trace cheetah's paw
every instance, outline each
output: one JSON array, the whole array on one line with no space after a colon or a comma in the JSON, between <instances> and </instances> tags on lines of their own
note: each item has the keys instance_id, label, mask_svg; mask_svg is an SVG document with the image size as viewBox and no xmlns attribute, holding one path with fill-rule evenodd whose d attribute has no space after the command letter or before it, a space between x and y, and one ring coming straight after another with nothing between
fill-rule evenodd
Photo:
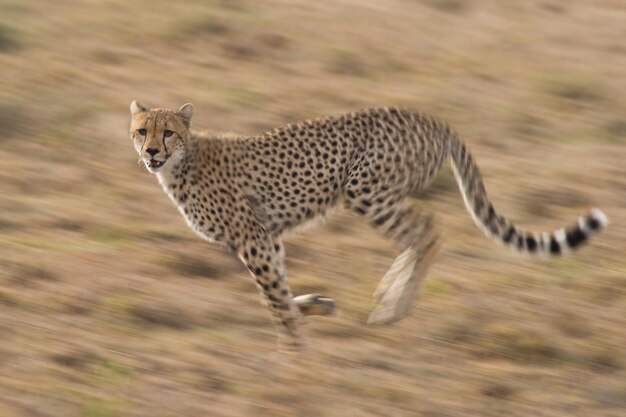
<instances>
[{"instance_id":1,"label":"cheetah's paw","mask_svg":"<svg viewBox=\"0 0 626 417\"><path fill-rule=\"evenodd\" d=\"M305 294L293 298L294 303L298 306L303 316L316 315L327 316L338 315L338 310L335 301L332 299L319 294Z\"/></svg>"}]
</instances>

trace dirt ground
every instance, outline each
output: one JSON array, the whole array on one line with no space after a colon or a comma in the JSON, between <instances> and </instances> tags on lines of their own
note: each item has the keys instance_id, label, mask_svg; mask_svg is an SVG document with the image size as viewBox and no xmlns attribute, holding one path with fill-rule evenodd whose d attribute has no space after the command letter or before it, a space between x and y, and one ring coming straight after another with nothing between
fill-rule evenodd
<instances>
[{"instance_id":1,"label":"dirt ground","mask_svg":"<svg viewBox=\"0 0 626 417\"><path fill-rule=\"evenodd\" d=\"M623 416L626 409L626 5L623 0L263 0L189 0L182 2L159 0L0 0L0 417L395 416L453 417L462 416ZM524 227L539 230L561 228L592 207L600 207L612 221L610 228L570 258L542 259L516 254L484 238L467 213L448 167L431 190L414 200L438 212L444 235L443 249L411 317L391 327L366 327L373 289L396 255L390 244L353 216L340 212L322 226L287 238L289 278L295 293L321 292L336 299L342 312L337 318L311 318L307 325L308 347L297 357L276 353L275 333L249 275L230 252L201 241L186 226L153 177L139 164L128 135L128 103L136 98L156 107L177 107L187 101L196 104L195 127L254 134L292 121L381 105L401 105L437 115L452 124L471 145L497 209Z\"/></svg>"}]
</instances>

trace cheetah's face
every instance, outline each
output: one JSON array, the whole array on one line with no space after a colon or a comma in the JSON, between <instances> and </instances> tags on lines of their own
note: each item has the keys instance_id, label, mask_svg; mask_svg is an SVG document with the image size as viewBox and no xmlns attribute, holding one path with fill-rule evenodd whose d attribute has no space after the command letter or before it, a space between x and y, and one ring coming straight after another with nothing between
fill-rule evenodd
<instances>
[{"instance_id":1,"label":"cheetah's face","mask_svg":"<svg viewBox=\"0 0 626 417\"><path fill-rule=\"evenodd\" d=\"M185 144L190 135L191 118L193 114L193 105L188 103L176 111L164 109L149 109L134 100L130 106L131 116L130 133L135 147L146 167L151 173L156 173L162 170L171 159L180 159L184 152Z\"/></svg>"}]
</instances>

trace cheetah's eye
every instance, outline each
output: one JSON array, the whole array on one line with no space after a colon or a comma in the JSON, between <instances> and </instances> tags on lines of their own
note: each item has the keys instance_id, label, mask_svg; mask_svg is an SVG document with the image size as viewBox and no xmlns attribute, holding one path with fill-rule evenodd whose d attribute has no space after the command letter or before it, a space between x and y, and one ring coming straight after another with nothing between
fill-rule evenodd
<instances>
[{"instance_id":1,"label":"cheetah's eye","mask_svg":"<svg viewBox=\"0 0 626 417\"><path fill-rule=\"evenodd\" d=\"M172 135L174 132L170 130L164 130L164 137L166 138L172 136Z\"/></svg>"},{"instance_id":2,"label":"cheetah's eye","mask_svg":"<svg viewBox=\"0 0 626 417\"><path fill-rule=\"evenodd\" d=\"M142 129L138 129L137 131L140 135L145 136L147 133L147 129L143 128Z\"/></svg>"}]
</instances>

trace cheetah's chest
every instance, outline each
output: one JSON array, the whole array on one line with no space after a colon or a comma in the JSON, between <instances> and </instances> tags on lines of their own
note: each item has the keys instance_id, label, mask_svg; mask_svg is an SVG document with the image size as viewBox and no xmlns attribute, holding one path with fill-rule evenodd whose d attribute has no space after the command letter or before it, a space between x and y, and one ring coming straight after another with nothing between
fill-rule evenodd
<instances>
[{"instance_id":1,"label":"cheetah's chest","mask_svg":"<svg viewBox=\"0 0 626 417\"><path fill-rule=\"evenodd\" d=\"M216 217L214 210L207 207L201 207L197 201L184 202L186 203L176 202L175 203L180 212L183 216L188 226L202 238L211 242L220 242L224 240L225 232L223 221Z\"/></svg>"},{"instance_id":2,"label":"cheetah's chest","mask_svg":"<svg viewBox=\"0 0 626 417\"><path fill-rule=\"evenodd\" d=\"M181 213L187 224L194 232L204 239L213 242L219 242L223 241L226 233L225 225L222 216L223 209L218 206L217 202L212 199L212 194L210 190L205 190L196 186L188 186L185 181L162 184L164 190Z\"/></svg>"}]
</instances>

